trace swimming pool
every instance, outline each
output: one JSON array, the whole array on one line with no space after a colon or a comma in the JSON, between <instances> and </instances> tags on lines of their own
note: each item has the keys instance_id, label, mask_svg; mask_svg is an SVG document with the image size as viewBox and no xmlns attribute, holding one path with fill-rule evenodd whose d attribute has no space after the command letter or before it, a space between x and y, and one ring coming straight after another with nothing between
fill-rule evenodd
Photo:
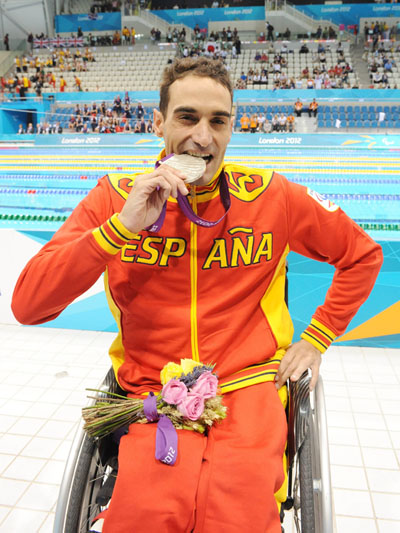
<instances>
[{"instance_id":1,"label":"swimming pool","mask_svg":"<svg viewBox=\"0 0 400 533\"><path fill-rule=\"evenodd\" d=\"M0 228L56 230L80 201L96 183L99 178L108 172L121 173L134 173L147 171L153 167L159 151L158 147L135 147L130 149L117 147L51 148L38 147L1 150L0 167ZM314 189L339 205L374 238L380 240L400 240L400 151L388 150L353 150L278 147L274 148L250 147L245 150L237 148L228 148L226 161L235 161L255 168L271 168L293 181Z\"/></svg>"}]
</instances>

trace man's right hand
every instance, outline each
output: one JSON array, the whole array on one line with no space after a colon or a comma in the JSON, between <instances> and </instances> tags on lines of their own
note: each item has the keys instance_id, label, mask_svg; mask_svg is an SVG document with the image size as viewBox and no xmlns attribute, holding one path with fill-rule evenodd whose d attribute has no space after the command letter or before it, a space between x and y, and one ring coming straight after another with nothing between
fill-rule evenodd
<instances>
[{"instance_id":1,"label":"man's right hand","mask_svg":"<svg viewBox=\"0 0 400 533\"><path fill-rule=\"evenodd\" d=\"M188 195L188 190L184 182L185 176L182 172L170 167L166 164L162 164L151 173L136 176L134 184L125 203L123 208L118 216L119 219L126 229L133 233L136 233L152 225L158 218L162 210L164 204L170 196L177 198L179 192L184 195Z\"/></svg>"}]
</instances>

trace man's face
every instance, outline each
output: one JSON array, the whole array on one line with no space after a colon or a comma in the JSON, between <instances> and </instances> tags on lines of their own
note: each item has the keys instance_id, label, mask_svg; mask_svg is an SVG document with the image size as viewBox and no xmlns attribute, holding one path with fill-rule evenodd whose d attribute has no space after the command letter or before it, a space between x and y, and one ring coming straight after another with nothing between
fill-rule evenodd
<instances>
[{"instance_id":1,"label":"man's face","mask_svg":"<svg viewBox=\"0 0 400 533\"><path fill-rule=\"evenodd\" d=\"M210 78L190 75L176 81L169 87L169 102L165 117L158 110L154 110L154 126L156 134L164 138L167 155L171 153L180 154L184 153L204 158L206 162L206 170L203 176L195 184L200 185L207 184L215 174L223 160L226 149L231 137L232 126L231 107L231 97L227 88Z\"/></svg>"}]
</instances>

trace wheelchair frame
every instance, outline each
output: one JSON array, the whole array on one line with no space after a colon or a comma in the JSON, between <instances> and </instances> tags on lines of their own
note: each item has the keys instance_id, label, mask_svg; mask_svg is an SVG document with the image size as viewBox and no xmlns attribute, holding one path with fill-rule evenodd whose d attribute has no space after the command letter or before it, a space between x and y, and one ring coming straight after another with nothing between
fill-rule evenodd
<instances>
[{"instance_id":1,"label":"wheelchair frame","mask_svg":"<svg viewBox=\"0 0 400 533\"><path fill-rule=\"evenodd\" d=\"M288 425L288 498L282 505L281 519L283 522L283 512L293 508L295 529L299 533L333 533L333 520L327 428L322 378L319 377L315 391L309 392L309 376L306 371L296 383L289 382L289 400L287 409ZM86 533L90 531L90 522L107 506L111 496L118 468L118 445L112 434L98 441L87 436L80 424L71 447L59 493L54 525L54 533ZM120 392L111 367L100 388L102 391Z\"/></svg>"}]
</instances>

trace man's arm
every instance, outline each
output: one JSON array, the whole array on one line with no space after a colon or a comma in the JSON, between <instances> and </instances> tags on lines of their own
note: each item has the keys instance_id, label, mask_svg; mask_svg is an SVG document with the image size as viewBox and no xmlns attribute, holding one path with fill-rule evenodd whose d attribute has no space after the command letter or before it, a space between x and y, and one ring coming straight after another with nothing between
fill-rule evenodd
<instances>
[{"instance_id":1,"label":"man's arm","mask_svg":"<svg viewBox=\"0 0 400 533\"><path fill-rule=\"evenodd\" d=\"M107 178L100 180L98 184L80 204L53 237L28 263L22 272L15 287L12 302L12 310L18 321L24 324L38 324L54 319L75 299L91 287L126 243L133 238L134 234L150 225L157 220L166 199L170 195L176 196L178 188L184 195L188 193L180 172L162 164L158 169L148 174L137 176L135 182L120 213L115 213Z\"/></svg>"},{"instance_id":2,"label":"man's arm","mask_svg":"<svg viewBox=\"0 0 400 533\"><path fill-rule=\"evenodd\" d=\"M290 249L305 256L334 265L336 269L331 285L327 293L324 303L317 308L309 325L301 335L302 339L288 349L281 363L277 376L277 383L280 387L288 378L295 382L308 367L312 370L311 389L316 385L322 355L335 338L344 333L350 321L370 294L383 261L382 248L375 242L352 220L336 205L305 187L284 181L286 187L287 209L287 219Z\"/></svg>"}]
</instances>

